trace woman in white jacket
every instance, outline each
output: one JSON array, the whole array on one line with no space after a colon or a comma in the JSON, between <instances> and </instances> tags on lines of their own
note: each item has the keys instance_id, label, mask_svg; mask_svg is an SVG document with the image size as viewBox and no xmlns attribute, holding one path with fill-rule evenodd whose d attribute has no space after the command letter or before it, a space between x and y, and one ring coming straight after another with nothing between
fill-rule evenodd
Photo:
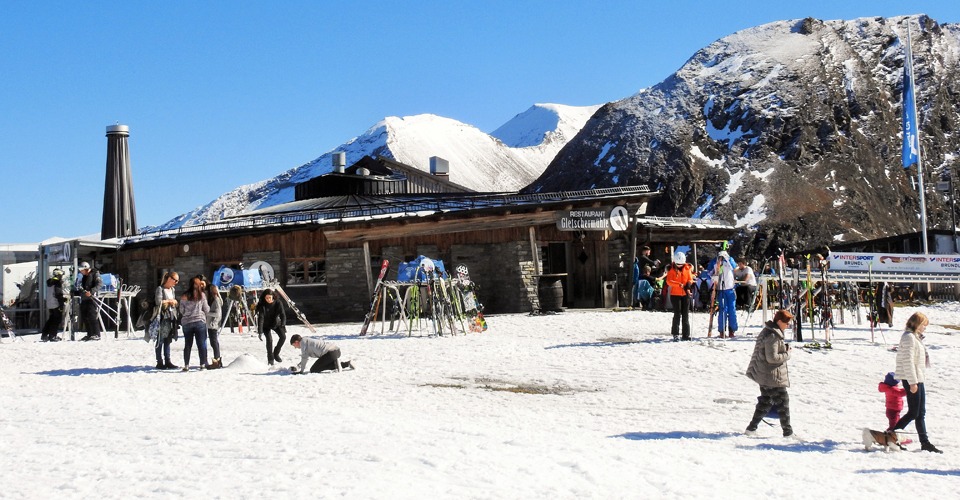
<instances>
[{"instance_id":1,"label":"woman in white jacket","mask_svg":"<svg viewBox=\"0 0 960 500\"><path fill-rule=\"evenodd\" d=\"M901 379L907 394L908 411L899 420L892 429L897 430L904 429L911 421L915 421L915 425L921 444L921 450L939 453L943 453L929 442L925 425L925 369L928 363L926 349L922 342L925 329L930 320L922 313L916 312L908 320L898 348L896 362L896 377Z\"/></svg>"}]
</instances>

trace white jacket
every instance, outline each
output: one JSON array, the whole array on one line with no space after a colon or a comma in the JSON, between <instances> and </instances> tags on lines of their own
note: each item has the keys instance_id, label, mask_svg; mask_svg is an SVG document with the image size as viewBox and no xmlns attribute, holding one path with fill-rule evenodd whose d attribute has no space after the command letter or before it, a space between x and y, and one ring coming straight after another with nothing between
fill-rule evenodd
<instances>
[{"instance_id":1,"label":"white jacket","mask_svg":"<svg viewBox=\"0 0 960 500\"><path fill-rule=\"evenodd\" d=\"M908 331L902 334L897 353L895 374L897 379L905 380L910 384L915 384L924 383L925 379L926 353L925 347L917 335Z\"/></svg>"}]
</instances>

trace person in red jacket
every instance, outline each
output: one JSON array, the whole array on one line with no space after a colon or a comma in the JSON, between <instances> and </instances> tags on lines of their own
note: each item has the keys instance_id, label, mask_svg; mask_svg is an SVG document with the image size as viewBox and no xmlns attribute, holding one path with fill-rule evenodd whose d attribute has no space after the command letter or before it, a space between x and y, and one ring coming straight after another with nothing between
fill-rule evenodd
<instances>
[{"instance_id":1,"label":"person in red jacket","mask_svg":"<svg viewBox=\"0 0 960 500\"><path fill-rule=\"evenodd\" d=\"M892 430L898 421L904 404L905 389L899 386L899 381L895 379L895 372L890 372L886 374L885 378L878 386L878 391L885 393L886 405L886 414L889 424L887 430Z\"/></svg>"},{"instance_id":2,"label":"person in red jacket","mask_svg":"<svg viewBox=\"0 0 960 500\"><path fill-rule=\"evenodd\" d=\"M687 263L685 253L677 251L673 257L673 261L668 267L665 277L674 311L671 333L674 341L678 341L682 322L682 340L690 341L690 331L689 312L691 292L694 284L692 265Z\"/></svg>"}]
</instances>

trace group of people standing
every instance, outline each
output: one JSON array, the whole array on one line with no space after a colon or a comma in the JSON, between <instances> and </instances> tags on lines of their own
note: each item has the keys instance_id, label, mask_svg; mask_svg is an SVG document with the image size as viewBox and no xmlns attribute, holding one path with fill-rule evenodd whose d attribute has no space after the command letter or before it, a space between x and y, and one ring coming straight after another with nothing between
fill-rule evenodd
<instances>
[{"instance_id":1,"label":"group of people standing","mask_svg":"<svg viewBox=\"0 0 960 500\"><path fill-rule=\"evenodd\" d=\"M62 340L58 335L60 327L63 323L68 295L76 295L79 299L79 317L86 334L80 341L99 341L101 336L101 330L98 299L97 295L103 284L99 271L91 266L87 261L81 261L78 266L78 271L81 275L74 287L68 287L64 280L64 273L62 269L53 269L52 276L46 280L46 292L43 300L47 310L47 319L41 330L41 342L54 342Z\"/></svg>"},{"instance_id":2,"label":"group of people standing","mask_svg":"<svg viewBox=\"0 0 960 500\"><path fill-rule=\"evenodd\" d=\"M736 264L726 251L721 251L708 267L697 274L692 264L688 263L684 252L675 252L670 263L656 273L653 266L659 266L661 261L650 259L650 247L644 246L634 264L634 300L645 308L649 307L656 289L652 284L662 278L664 298L668 302L674 314L671 332L674 341L686 341L691 339L690 332L689 312L693 309L695 300L716 303L718 333L720 338L734 337L739 328L737 318L738 298L749 307L754 303L757 289L757 277L745 259ZM659 274L660 278L654 278L653 274ZM701 281L701 287L696 285L697 281ZM709 306L707 311L714 312Z\"/></svg>"},{"instance_id":3,"label":"group of people standing","mask_svg":"<svg viewBox=\"0 0 960 500\"><path fill-rule=\"evenodd\" d=\"M194 343L197 347L199 369L214 369L222 367L219 339L219 328L222 317L223 300L217 286L209 286L206 277L200 274L191 278L186 291L178 299L174 288L179 284L179 273L172 271L165 273L155 294L156 315L153 319L160 323L159 332L155 342L156 368L165 370L180 368L171 361L171 343L179 337L178 331L182 329L185 343L183 354L184 365L180 370L188 372ZM212 362L208 362L208 340L214 352Z\"/></svg>"},{"instance_id":4,"label":"group of people standing","mask_svg":"<svg viewBox=\"0 0 960 500\"><path fill-rule=\"evenodd\" d=\"M222 368L223 364L220 350L219 331L223 318L223 300L218 288L210 284L206 277L200 274L191 278L186 292L177 297L175 289L179 282L179 273L173 271L165 273L155 295L156 307L151 321L159 321L158 333L155 343L156 368L162 370L178 369L189 371L193 347L196 343L200 370ZM286 314L284 306L273 289L262 290L254 310L259 327L258 336L261 341L266 340L267 361L270 366L283 361L280 354L286 338ZM350 361L339 363L341 351L334 343L321 339L305 338L295 334L291 339L291 345L301 350L301 362L299 367L290 367L293 373L306 373L306 362L311 357L319 358L308 372L315 372L354 367ZM176 366L171 360L171 343L179 338L180 329L184 337L183 367ZM208 363L208 340L213 350L213 360ZM277 342L274 347L273 334L277 335Z\"/></svg>"}]
</instances>

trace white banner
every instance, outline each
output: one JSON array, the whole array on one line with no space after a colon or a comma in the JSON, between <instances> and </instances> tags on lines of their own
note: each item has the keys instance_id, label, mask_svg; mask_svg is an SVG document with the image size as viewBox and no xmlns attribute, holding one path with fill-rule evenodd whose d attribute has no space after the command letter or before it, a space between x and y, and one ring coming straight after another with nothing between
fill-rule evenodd
<instances>
[{"instance_id":1,"label":"white banner","mask_svg":"<svg viewBox=\"0 0 960 500\"><path fill-rule=\"evenodd\" d=\"M869 271L886 272L937 273L945 273L960 274L960 255L932 255L877 253L831 252L829 258L829 270Z\"/></svg>"}]
</instances>

